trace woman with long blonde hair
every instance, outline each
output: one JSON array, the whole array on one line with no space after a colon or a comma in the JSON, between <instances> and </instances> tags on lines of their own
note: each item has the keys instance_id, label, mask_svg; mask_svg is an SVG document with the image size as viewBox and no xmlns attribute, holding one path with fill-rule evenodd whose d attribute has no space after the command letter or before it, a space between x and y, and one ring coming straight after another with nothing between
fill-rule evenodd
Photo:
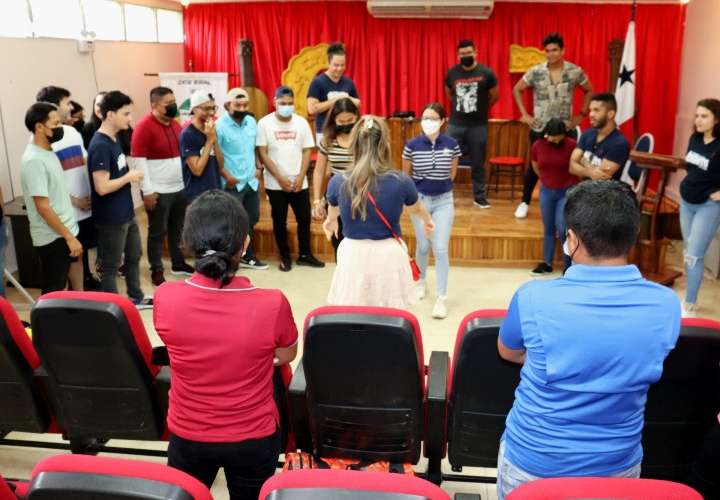
<instances>
[{"instance_id":1,"label":"woman with long blonde hair","mask_svg":"<svg viewBox=\"0 0 720 500\"><path fill-rule=\"evenodd\" d=\"M328 297L328 303L339 305L358 305L406 308L414 300L412 273L406 247L401 239L400 216L405 205L411 214L422 220L427 238L433 233L434 225L429 214L418 200L418 192L412 179L391 166L389 132L384 120L367 114L359 120L352 131L350 148L354 163L350 172L332 177L327 189L328 213L323 226L328 239L338 233L338 214L343 226L344 238L338 247L337 265Z\"/></svg>"}]
</instances>

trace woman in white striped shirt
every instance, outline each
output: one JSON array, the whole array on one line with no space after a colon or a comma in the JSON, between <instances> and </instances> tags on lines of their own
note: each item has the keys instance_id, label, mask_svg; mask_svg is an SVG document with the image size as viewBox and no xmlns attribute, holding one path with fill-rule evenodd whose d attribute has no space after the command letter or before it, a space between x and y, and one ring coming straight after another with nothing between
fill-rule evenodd
<instances>
[{"instance_id":1,"label":"woman in white striped shirt","mask_svg":"<svg viewBox=\"0 0 720 500\"><path fill-rule=\"evenodd\" d=\"M350 134L359 117L359 109L350 98L341 98L336 101L328 113L323 129L322 139L318 145L318 153L313 175L313 196L312 217L318 220L324 220L327 214L326 209L327 204L324 195L328 181L332 175L346 172L352 167L353 161L350 151ZM337 249L342 238L342 225L338 217L339 228L337 236L333 235L331 242L337 255Z\"/></svg>"},{"instance_id":2,"label":"woman in white striped shirt","mask_svg":"<svg viewBox=\"0 0 720 500\"><path fill-rule=\"evenodd\" d=\"M444 319L447 315L446 299L449 268L448 247L454 215L453 180L455 176L461 152L457 141L448 135L439 132L446 121L446 112L440 103L430 103L423 109L421 124L423 133L408 142L403 149L403 171L412 177L418 190L420 200L431 215L436 228L431 239L426 238L422 221L411 215L416 237L416 260L421 272L421 279L416 285L417 299L423 299L427 293L426 276L430 247L435 257L437 297L431 316L437 319Z\"/></svg>"}]
</instances>

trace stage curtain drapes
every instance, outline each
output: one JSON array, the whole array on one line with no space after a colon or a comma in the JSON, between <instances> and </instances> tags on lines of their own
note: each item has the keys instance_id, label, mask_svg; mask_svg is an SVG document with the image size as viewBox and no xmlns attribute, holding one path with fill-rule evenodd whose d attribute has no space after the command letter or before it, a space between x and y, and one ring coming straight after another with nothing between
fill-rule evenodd
<instances>
[{"instance_id":1,"label":"stage curtain drapes","mask_svg":"<svg viewBox=\"0 0 720 500\"><path fill-rule=\"evenodd\" d=\"M597 91L608 90L609 69L608 41L624 38L631 12L630 5L606 4L497 2L490 20L433 20L377 19L369 15L364 1L336 2L279 2L192 4L185 11L185 70L202 71L239 72L236 50L238 39L253 40L255 49L253 63L257 85L269 96L280 81L288 60L306 46L339 40L348 48L348 75L356 81L363 104L363 111L385 116L399 110L420 111L425 103L436 101L445 102L443 83L446 70L456 62L455 49L459 39L470 38L477 44L479 61L490 66L497 73L501 98L490 114L498 118L515 118L519 114L511 95L512 85L519 77L508 72L510 43L539 46L546 33L557 31L565 37L567 59L583 66ZM637 11L637 118L640 132L650 131L656 136L656 152L671 153L676 113L685 9L681 4L639 4ZM241 84L235 76L229 85Z\"/></svg>"}]
</instances>

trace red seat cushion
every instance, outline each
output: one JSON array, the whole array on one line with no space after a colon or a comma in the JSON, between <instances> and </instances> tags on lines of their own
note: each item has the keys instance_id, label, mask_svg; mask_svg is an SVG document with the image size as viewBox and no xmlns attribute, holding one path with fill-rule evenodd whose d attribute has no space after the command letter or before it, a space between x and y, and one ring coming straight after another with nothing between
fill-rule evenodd
<instances>
[{"instance_id":1,"label":"red seat cushion","mask_svg":"<svg viewBox=\"0 0 720 500\"><path fill-rule=\"evenodd\" d=\"M411 495L415 495L432 500L450 500L450 496L434 484L411 475L375 472L338 470L305 469L286 472L277 474L266 481L260 492L259 499L263 500L274 491L285 489L306 488L329 488L347 490L373 491Z\"/></svg>"},{"instance_id":2,"label":"red seat cushion","mask_svg":"<svg viewBox=\"0 0 720 500\"><path fill-rule=\"evenodd\" d=\"M121 459L93 456L68 454L55 456L44 459L35 466L32 472L32 479L43 472L81 473L107 475L157 481L178 486L191 495L194 500L212 500L212 496L206 486L196 479L181 471L165 465L146 461Z\"/></svg>"},{"instance_id":3,"label":"red seat cushion","mask_svg":"<svg viewBox=\"0 0 720 500\"><path fill-rule=\"evenodd\" d=\"M646 479L616 478L603 478L589 477L587 478L560 478L544 479L523 484L510 493L507 500L562 500L570 498L577 499L595 499L642 500L655 499L692 500L702 500L702 496L694 490L686 485L666 481Z\"/></svg>"},{"instance_id":4,"label":"red seat cushion","mask_svg":"<svg viewBox=\"0 0 720 500\"><path fill-rule=\"evenodd\" d=\"M499 156L490 158L489 162L490 164L506 166L520 166L524 165L525 161L522 157L507 156Z\"/></svg>"},{"instance_id":5,"label":"red seat cushion","mask_svg":"<svg viewBox=\"0 0 720 500\"><path fill-rule=\"evenodd\" d=\"M34 370L40 365L40 361L30 338L16 312L8 301L4 298L0 296L0 314L7 327L11 337L30 366Z\"/></svg>"},{"instance_id":6,"label":"red seat cushion","mask_svg":"<svg viewBox=\"0 0 720 500\"><path fill-rule=\"evenodd\" d=\"M119 307L123 313L127 321L137 346L153 378L161 368L153 364L151 360L152 356L152 348L141 317L137 309L128 298L113 293L95 292L59 291L46 294L41 296L39 301L52 299L67 300L88 301L106 303L111 303Z\"/></svg>"},{"instance_id":7,"label":"red seat cushion","mask_svg":"<svg viewBox=\"0 0 720 500\"><path fill-rule=\"evenodd\" d=\"M720 333L720 322L714 320L702 318L691 318L682 318L682 326L689 327L694 327L707 329L714 330Z\"/></svg>"},{"instance_id":8,"label":"red seat cushion","mask_svg":"<svg viewBox=\"0 0 720 500\"><path fill-rule=\"evenodd\" d=\"M16 495L5 480L4 480L0 474L0 500L18 500ZM15 486L15 491L17 491L18 485L17 483L13 483L14 488Z\"/></svg>"}]
</instances>

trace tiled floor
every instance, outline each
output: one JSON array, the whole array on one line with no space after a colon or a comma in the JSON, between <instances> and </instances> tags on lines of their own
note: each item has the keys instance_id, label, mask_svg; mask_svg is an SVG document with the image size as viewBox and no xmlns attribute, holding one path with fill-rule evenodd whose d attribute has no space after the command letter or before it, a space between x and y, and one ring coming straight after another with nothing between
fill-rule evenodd
<instances>
[{"instance_id":1,"label":"tiled floor","mask_svg":"<svg viewBox=\"0 0 720 500\"><path fill-rule=\"evenodd\" d=\"M419 319L421 327L426 358L435 350L452 351L458 326L462 318L474 309L485 308L506 308L513 291L530 278L528 270L462 267L451 269L448 301L449 317L444 320L433 320L430 315L434 298L434 274L432 268L429 273L430 293L426 299L412 307L412 311ZM278 271L276 262L272 262L269 271L252 271L246 272L256 286L281 289L289 298L299 330L308 312L324 303L335 264L330 264L323 270L295 266L289 274ZM28 478L33 465L42 458L57 453L52 451L24 448L0 447L0 474L7 477ZM701 291L700 304L700 315L720 320L720 284L717 280L706 278ZM495 499L494 485L483 485L464 483L446 483L442 485L449 493L462 492L481 493L483 499ZM151 311L142 311L142 317L153 344L160 344L159 340L153 329ZM216 499L227 499L224 477L220 474L214 484L213 493ZM142 276L144 291L152 293L147 264L143 262ZM670 248L670 259L674 262L680 262L681 244L677 243ZM141 445L162 449L164 444L131 442L126 444L136 447ZM675 288L681 295L684 291L686 281L682 277L676 284ZM22 302L17 292L10 290L9 299L17 304ZM467 470L471 474L493 474L494 470L481 471ZM25 320L29 317L29 313L25 307L20 313ZM163 459L141 458L148 460L163 462ZM37 438L37 436L23 435L27 438ZM167 279L176 279L168 273ZM145 223L140 216L142 228ZM36 296L38 291L31 290Z\"/></svg>"}]
</instances>

